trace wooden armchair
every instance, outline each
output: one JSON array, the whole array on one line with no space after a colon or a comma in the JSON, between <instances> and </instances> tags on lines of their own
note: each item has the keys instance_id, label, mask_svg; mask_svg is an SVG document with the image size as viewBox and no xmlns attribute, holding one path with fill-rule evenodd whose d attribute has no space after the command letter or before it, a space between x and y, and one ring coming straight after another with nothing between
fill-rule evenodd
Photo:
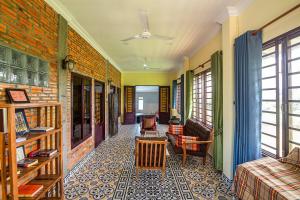
<instances>
[{"instance_id":1,"label":"wooden armchair","mask_svg":"<svg viewBox=\"0 0 300 200\"><path fill-rule=\"evenodd\" d=\"M144 116L142 117L141 126L141 133L144 134L146 130L147 131L156 131L157 127L156 120L156 116L154 115L147 115L149 116Z\"/></svg>"},{"instance_id":2,"label":"wooden armchair","mask_svg":"<svg viewBox=\"0 0 300 200\"><path fill-rule=\"evenodd\" d=\"M136 173L138 177L139 169L161 169L163 175L165 174L166 166L166 155L167 137L136 137L135 146L135 155Z\"/></svg>"},{"instance_id":3,"label":"wooden armchair","mask_svg":"<svg viewBox=\"0 0 300 200\"><path fill-rule=\"evenodd\" d=\"M210 131L210 136L208 141L204 141L190 140L184 140L183 142L182 149L183 153L183 157L182 164L185 165L187 154L187 146L190 145L206 145L205 148L205 156L203 156L203 164L207 163L206 162L206 156L208 152L210 146L213 142L214 138L213 140L214 133L213 128L211 132Z\"/></svg>"},{"instance_id":4,"label":"wooden armchair","mask_svg":"<svg viewBox=\"0 0 300 200\"><path fill-rule=\"evenodd\" d=\"M201 157L203 158L203 162L205 165L207 153L210 146L213 141L213 130L203 124L189 118L183 128L179 126L171 127L169 127L169 131L167 134L169 140L174 149L175 154L182 154L183 156L183 164L185 164L187 154L193 155L196 156ZM171 125L169 126L173 126L175 125Z\"/></svg>"}]
</instances>

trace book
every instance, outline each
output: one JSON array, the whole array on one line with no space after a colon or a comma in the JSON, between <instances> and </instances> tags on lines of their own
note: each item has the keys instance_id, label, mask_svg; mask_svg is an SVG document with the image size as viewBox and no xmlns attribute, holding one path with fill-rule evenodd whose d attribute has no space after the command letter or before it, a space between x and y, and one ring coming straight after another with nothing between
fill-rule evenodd
<instances>
[{"instance_id":1,"label":"book","mask_svg":"<svg viewBox=\"0 0 300 200\"><path fill-rule=\"evenodd\" d=\"M27 138L25 137L16 137L16 143L25 141ZM6 133L5 138L5 144L8 144L8 136Z\"/></svg>"},{"instance_id":2,"label":"book","mask_svg":"<svg viewBox=\"0 0 300 200\"><path fill-rule=\"evenodd\" d=\"M22 185L18 187L18 191L19 197L33 197L43 189L43 185L33 185L27 184L29 185Z\"/></svg>"},{"instance_id":3,"label":"book","mask_svg":"<svg viewBox=\"0 0 300 200\"><path fill-rule=\"evenodd\" d=\"M7 126L7 109L3 108L1 109L0 110L0 132L7 133L7 129L8 131Z\"/></svg>"},{"instance_id":4,"label":"book","mask_svg":"<svg viewBox=\"0 0 300 200\"><path fill-rule=\"evenodd\" d=\"M30 158L39 157L50 157L57 153L57 150L55 149L41 149L43 150L38 150L30 152L28 155Z\"/></svg>"},{"instance_id":5,"label":"book","mask_svg":"<svg viewBox=\"0 0 300 200\"><path fill-rule=\"evenodd\" d=\"M9 175L9 169L7 166L6 173L6 180L9 181L10 179L10 175L9 177L10 173ZM17 175L20 175L21 174L21 170L19 169L17 169ZM0 174L0 178L1 180L1 176Z\"/></svg>"},{"instance_id":6,"label":"book","mask_svg":"<svg viewBox=\"0 0 300 200\"><path fill-rule=\"evenodd\" d=\"M36 127L34 128L30 128L30 132L45 132L49 131L54 130L54 127Z\"/></svg>"},{"instance_id":7,"label":"book","mask_svg":"<svg viewBox=\"0 0 300 200\"><path fill-rule=\"evenodd\" d=\"M38 160L36 159L27 158L23 159L17 162L17 166L20 167L27 168L32 166L38 164Z\"/></svg>"},{"instance_id":8,"label":"book","mask_svg":"<svg viewBox=\"0 0 300 200\"><path fill-rule=\"evenodd\" d=\"M26 137L17 137L16 139L16 143L25 141L26 139Z\"/></svg>"}]
</instances>

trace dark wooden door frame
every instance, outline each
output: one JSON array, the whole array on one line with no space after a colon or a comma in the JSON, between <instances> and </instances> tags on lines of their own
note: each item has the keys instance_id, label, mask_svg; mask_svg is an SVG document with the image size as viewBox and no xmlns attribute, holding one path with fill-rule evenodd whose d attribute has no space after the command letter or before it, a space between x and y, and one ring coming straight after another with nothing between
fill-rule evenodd
<instances>
[{"instance_id":1,"label":"dark wooden door frame","mask_svg":"<svg viewBox=\"0 0 300 200\"><path fill-rule=\"evenodd\" d=\"M159 123L162 124L167 124L169 123L170 115L170 86L159 86ZM167 98L168 96L167 105L167 111L169 112L161 112L161 88L168 88L168 89Z\"/></svg>"},{"instance_id":2,"label":"dark wooden door frame","mask_svg":"<svg viewBox=\"0 0 300 200\"><path fill-rule=\"evenodd\" d=\"M111 104L115 106L115 105L117 105L113 103L114 101L114 95L117 95L117 86L113 85L110 85L108 95L108 110L109 108L108 128L109 135L110 137L116 135L118 132L118 113L114 113L115 109L115 107L111 110ZM112 116L116 117L116 121L111 122ZM115 91L111 92L111 90L112 89ZM116 124L111 124L111 123L115 123ZM114 115L112 114L116 114L116 116Z\"/></svg>"},{"instance_id":3,"label":"dark wooden door frame","mask_svg":"<svg viewBox=\"0 0 300 200\"><path fill-rule=\"evenodd\" d=\"M91 83L91 89L92 87L92 78L73 72L71 74L71 112L71 149L75 148L77 146L83 142L88 138L92 136L92 123L90 127L90 132L83 137L79 142L74 143L73 140L73 79L74 75L76 77L83 78L80 80L86 79L90 81ZM82 97L81 100L82 106L81 110L82 108L81 129L81 134L83 135L84 114L83 109L84 101L83 96ZM82 95L84 94L83 82L81 82L81 91ZM91 90L90 97L90 105L92 105L92 92ZM90 106L90 117L92 120L92 106Z\"/></svg>"},{"instance_id":4,"label":"dark wooden door frame","mask_svg":"<svg viewBox=\"0 0 300 200\"><path fill-rule=\"evenodd\" d=\"M135 104L135 87L137 86L131 86L125 85L124 88L124 124L134 124L136 120L135 121L136 116L135 118L136 111ZM133 88L132 97L132 112L128 113L127 110L127 88Z\"/></svg>"},{"instance_id":5,"label":"dark wooden door frame","mask_svg":"<svg viewBox=\"0 0 300 200\"><path fill-rule=\"evenodd\" d=\"M95 148L103 141L105 140L105 123L106 119L105 110L105 94L106 90L105 87L106 87L104 82L96 80L94 82L94 96L95 94L94 101L94 107L96 107L96 96L95 92L96 88L96 83L99 83L102 87L102 92L101 99L100 104L101 102L100 109L101 115L103 115L102 120L100 123L100 127L99 128L103 130L98 130L102 132L101 135L101 140L99 143L97 136L97 129L96 131L97 126L96 121L94 125L95 129L95 134L94 138ZM95 113L94 120L95 120L96 115L96 111Z\"/></svg>"}]
</instances>

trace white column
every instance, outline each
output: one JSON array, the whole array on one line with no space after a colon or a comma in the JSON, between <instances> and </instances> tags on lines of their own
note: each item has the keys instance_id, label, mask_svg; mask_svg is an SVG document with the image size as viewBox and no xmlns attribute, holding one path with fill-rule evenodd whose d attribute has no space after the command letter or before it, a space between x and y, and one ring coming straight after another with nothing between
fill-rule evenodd
<instances>
[{"instance_id":1,"label":"white column","mask_svg":"<svg viewBox=\"0 0 300 200\"><path fill-rule=\"evenodd\" d=\"M231 179L233 178L233 155L234 133L234 121L235 117L234 110L234 39L236 38L238 30L237 29L237 22L238 24L237 16L229 16L227 20L222 24L222 38L223 60L223 143L223 171L226 176Z\"/></svg>"}]
</instances>

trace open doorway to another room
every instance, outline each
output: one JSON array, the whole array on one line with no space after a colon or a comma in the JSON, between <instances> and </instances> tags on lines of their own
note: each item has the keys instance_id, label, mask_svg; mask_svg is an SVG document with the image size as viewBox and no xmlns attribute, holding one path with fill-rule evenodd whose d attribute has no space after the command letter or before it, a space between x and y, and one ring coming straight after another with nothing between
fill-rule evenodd
<instances>
[{"instance_id":1,"label":"open doorway to another room","mask_svg":"<svg viewBox=\"0 0 300 200\"><path fill-rule=\"evenodd\" d=\"M143 116L155 115L158 121L159 103L159 86L136 86L135 94L135 98L136 120L137 123L140 123Z\"/></svg>"}]
</instances>

